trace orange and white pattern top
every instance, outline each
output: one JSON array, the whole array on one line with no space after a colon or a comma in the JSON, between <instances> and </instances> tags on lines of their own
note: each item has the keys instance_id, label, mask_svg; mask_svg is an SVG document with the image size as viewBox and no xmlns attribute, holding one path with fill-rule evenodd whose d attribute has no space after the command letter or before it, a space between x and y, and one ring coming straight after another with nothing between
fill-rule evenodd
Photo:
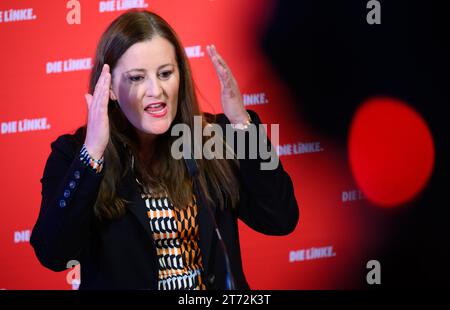
<instances>
[{"instance_id":1,"label":"orange and white pattern top","mask_svg":"<svg viewBox=\"0 0 450 310\"><path fill-rule=\"evenodd\" d=\"M142 194L142 198L144 199L156 249L159 268L159 273L158 290L195 290L206 289L201 277L203 270L202 258L198 244L199 236L197 211L198 209L194 195L193 200L185 209L174 208L167 195L157 197L153 197L147 194Z\"/></svg>"}]
</instances>

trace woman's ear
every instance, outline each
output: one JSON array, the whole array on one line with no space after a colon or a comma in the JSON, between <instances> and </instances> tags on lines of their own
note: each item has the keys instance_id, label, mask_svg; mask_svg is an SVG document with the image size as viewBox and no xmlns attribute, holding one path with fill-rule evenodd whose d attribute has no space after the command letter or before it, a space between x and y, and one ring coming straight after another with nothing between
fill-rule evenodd
<instances>
[{"instance_id":1,"label":"woman's ear","mask_svg":"<svg viewBox=\"0 0 450 310\"><path fill-rule=\"evenodd\" d=\"M109 93L110 96L109 96L112 101L117 101L117 97L111 87Z\"/></svg>"}]
</instances>

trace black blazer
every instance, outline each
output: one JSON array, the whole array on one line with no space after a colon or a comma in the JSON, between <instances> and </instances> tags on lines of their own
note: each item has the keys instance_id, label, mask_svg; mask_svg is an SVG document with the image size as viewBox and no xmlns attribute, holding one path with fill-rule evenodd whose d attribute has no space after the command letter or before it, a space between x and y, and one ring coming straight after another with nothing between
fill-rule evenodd
<instances>
[{"instance_id":1,"label":"black blazer","mask_svg":"<svg viewBox=\"0 0 450 310\"><path fill-rule=\"evenodd\" d=\"M54 271L65 271L70 260L80 261L81 275L80 289L156 289L158 281L158 265L155 248L144 202L140 195L137 184L130 172L124 179L118 188L119 195L129 201L126 214L120 219L99 221L94 215L93 209L103 174L96 174L82 164L78 155L85 138L79 129L74 135L63 135L51 144L52 150L46 164L42 179L42 201L39 216L33 229L30 242L41 264ZM247 289L248 285L243 272L239 241L237 218L241 220L256 231L270 235L287 235L295 229L299 216L299 212L290 177L283 169L281 162L276 170L259 170L262 159L240 159L239 177L241 198L238 206L234 211L227 208L223 211L217 210L218 225L227 249L237 289ZM224 289L226 281L226 270L223 249L219 246L212 246L214 233L212 217L205 208L199 207L199 244L204 266L204 283L211 289ZM223 127L230 122L222 113L216 116L217 124ZM260 120L255 112L249 111L254 123L260 125Z\"/></svg>"}]
</instances>

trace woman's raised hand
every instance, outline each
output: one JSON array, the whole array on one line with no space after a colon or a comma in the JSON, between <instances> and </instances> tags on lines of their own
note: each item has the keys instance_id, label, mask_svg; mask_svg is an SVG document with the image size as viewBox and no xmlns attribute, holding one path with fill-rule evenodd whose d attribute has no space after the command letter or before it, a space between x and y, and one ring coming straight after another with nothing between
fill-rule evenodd
<instances>
[{"instance_id":1,"label":"woman's raised hand","mask_svg":"<svg viewBox=\"0 0 450 310\"><path fill-rule=\"evenodd\" d=\"M86 148L90 156L95 159L100 159L103 155L109 140L109 129L108 106L111 81L110 67L106 64L102 67L102 71L95 87L93 95L89 94L85 94L85 97L88 109L88 113L87 130L85 142Z\"/></svg>"},{"instance_id":2,"label":"woman's raised hand","mask_svg":"<svg viewBox=\"0 0 450 310\"><path fill-rule=\"evenodd\" d=\"M209 56L213 64L221 86L221 100L223 111L231 123L237 124L241 123L245 123L248 121L248 117L238 85L231 71L221 56L217 51L214 45L205 47Z\"/></svg>"}]
</instances>

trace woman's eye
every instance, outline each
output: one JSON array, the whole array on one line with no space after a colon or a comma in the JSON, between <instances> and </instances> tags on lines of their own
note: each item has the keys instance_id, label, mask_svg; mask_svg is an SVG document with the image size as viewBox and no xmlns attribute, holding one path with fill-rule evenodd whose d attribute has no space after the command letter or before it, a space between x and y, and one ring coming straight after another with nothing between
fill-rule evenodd
<instances>
[{"instance_id":1,"label":"woman's eye","mask_svg":"<svg viewBox=\"0 0 450 310\"><path fill-rule=\"evenodd\" d=\"M131 76L130 75L129 80L133 82L137 82L142 80L145 78L142 76Z\"/></svg>"},{"instance_id":2,"label":"woman's eye","mask_svg":"<svg viewBox=\"0 0 450 310\"><path fill-rule=\"evenodd\" d=\"M164 79L165 79L169 78L172 73L172 71L164 71L160 73L160 77Z\"/></svg>"}]
</instances>

